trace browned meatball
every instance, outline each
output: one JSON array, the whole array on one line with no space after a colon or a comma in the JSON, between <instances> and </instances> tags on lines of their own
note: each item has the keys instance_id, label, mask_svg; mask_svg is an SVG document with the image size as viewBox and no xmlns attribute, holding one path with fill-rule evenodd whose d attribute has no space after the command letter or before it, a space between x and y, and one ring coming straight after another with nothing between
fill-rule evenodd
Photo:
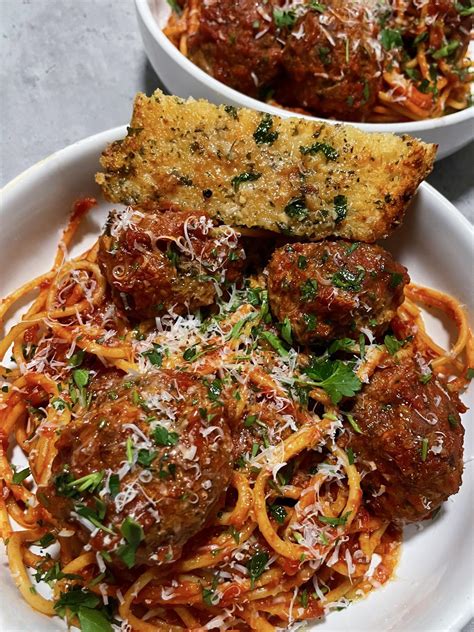
<instances>
[{"instance_id":1,"label":"browned meatball","mask_svg":"<svg viewBox=\"0 0 474 632\"><path fill-rule=\"evenodd\" d=\"M155 564L173 560L179 557L183 544L203 527L227 487L231 475L232 445L229 429L222 404L212 397L211 384L192 374L179 371L162 370L130 380L108 377L90 409L84 416L66 427L57 443L58 454L54 461L51 482L40 495L48 510L62 520L84 523L84 540L93 531L90 543L94 549L108 551L116 562L122 561L130 567L130 559L123 555L123 523L128 518L141 527L144 536L136 553L137 563ZM103 526L94 532L95 521L85 522L91 511Z\"/></svg>"},{"instance_id":2,"label":"browned meatball","mask_svg":"<svg viewBox=\"0 0 474 632\"><path fill-rule=\"evenodd\" d=\"M111 287L114 301L130 318L137 319L153 318L172 309L177 314L213 304L222 286L240 279L245 256L236 231L228 226L217 226L206 214L198 212L130 209L112 213L106 225L105 233L100 237L98 258L102 269Z\"/></svg>"},{"instance_id":3,"label":"browned meatball","mask_svg":"<svg viewBox=\"0 0 474 632\"><path fill-rule=\"evenodd\" d=\"M188 50L190 58L198 65L215 78L232 87L251 96L258 96L259 92L275 78L278 72L282 46L275 37L276 30L273 18L273 7L279 4L273 0L200 0L193 3L188 40Z\"/></svg>"},{"instance_id":4,"label":"browned meatball","mask_svg":"<svg viewBox=\"0 0 474 632\"><path fill-rule=\"evenodd\" d=\"M301 344L326 341L342 337L356 338L362 329L368 328L376 336L385 331L403 299L403 289L409 278L406 269L392 258L388 252L379 246L355 242L327 240L315 243L293 243L276 250L268 266L268 287L270 307L275 317L282 322L287 317L291 324L294 337Z\"/></svg>"},{"instance_id":5,"label":"browned meatball","mask_svg":"<svg viewBox=\"0 0 474 632\"><path fill-rule=\"evenodd\" d=\"M361 479L367 505L375 514L398 522L422 520L427 517L451 495L457 492L461 484L464 428L461 423L459 413L465 411L456 394L450 394L445 383L433 376L427 383L414 357L410 356L398 364L394 363L375 372L370 382L357 397L352 413L361 433L351 431L349 443L359 461L369 462L365 469L370 471Z\"/></svg>"},{"instance_id":6,"label":"browned meatball","mask_svg":"<svg viewBox=\"0 0 474 632\"><path fill-rule=\"evenodd\" d=\"M384 54L376 38L377 20L368 20L367 3L356 0L331 0L325 3L325 11L307 10L296 22L284 48L282 62L287 74L286 80L280 81L276 96L278 101L288 106L302 107L320 115L349 120L362 120L371 109L377 97L382 78L380 63Z\"/></svg>"}]
</instances>

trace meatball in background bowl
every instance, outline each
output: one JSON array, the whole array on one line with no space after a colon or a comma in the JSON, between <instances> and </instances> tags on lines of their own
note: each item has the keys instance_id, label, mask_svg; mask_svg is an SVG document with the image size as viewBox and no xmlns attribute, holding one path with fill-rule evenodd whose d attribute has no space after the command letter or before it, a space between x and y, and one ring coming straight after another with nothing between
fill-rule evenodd
<instances>
[{"instance_id":1,"label":"meatball in background bowl","mask_svg":"<svg viewBox=\"0 0 474 632\"><path fill-rule=\"evenodd\" d=\"M170 6L166 0L135 0L139 27L146 53L155 71L170 93L183 97L203 98L218 104L223 103L256 109L286 118L293 116L326 121L330 123L344 123L348 121L326 119L288 111L246 95L214 78L196 65L176 48L163 32L171 12ZM388 132L400 134L409 134L426 142L439 144L437 159L445 158L468 144L474 137L474 105L458 112L433 119L418 121L394 123L350 123L365 131ZM242 64L252 64L251 59L242 56ZM361 61L361 68L365 68L366 63Z\"/></svg>"}]
</instances>

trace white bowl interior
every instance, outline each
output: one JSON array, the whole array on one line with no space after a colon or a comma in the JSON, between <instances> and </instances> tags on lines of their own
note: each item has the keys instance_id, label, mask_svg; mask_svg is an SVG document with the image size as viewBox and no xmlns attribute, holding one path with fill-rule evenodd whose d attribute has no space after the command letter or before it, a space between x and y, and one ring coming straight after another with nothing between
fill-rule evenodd
<instances>
[{"instance_id":1,"label":"white bowl interior","mask_svg":"<svg viewBox=\"0 0 474 632\"><path fill-rule=\"evenodd\" d=\"M466 415L463 421L466 429L464 482L460 493L450 499L434 522L425 524L419 533L415 527L406 530L401 559L394 580L359 603L354 603L345 611L333 613L313 628L322 632L400 632L460 630L472 613L472 573L474 562L471 529L473 521L473 476L474 434L472 425ZM108 131L70 146L28 170L4 188L2 198L0 243L1 295L9 292L25 281L49 269L61 229L65 224L72 204L79 196L90 195L102 198L92 178L99 167L98 158L106 143L126 135L124 127ZM422 185L410 210L405 224L386 244L407 267L414 281L448 291L459 298L474 315L474 299L472 286L473 232L469 224L449 202L428 185ZM3 606L0 610L0 629L5 632L66 630L62 621L50 619L31 610L15 588L2 551L0 555L0 582ZM99 207L92 211L74 249L77 254L96 237L110 205L99 200ZM449 337L442 324L429 318L430 329L441 343L446 342ZM473 388L463 400L472 407L474 403Z\"/></svg>"}]
</instances>

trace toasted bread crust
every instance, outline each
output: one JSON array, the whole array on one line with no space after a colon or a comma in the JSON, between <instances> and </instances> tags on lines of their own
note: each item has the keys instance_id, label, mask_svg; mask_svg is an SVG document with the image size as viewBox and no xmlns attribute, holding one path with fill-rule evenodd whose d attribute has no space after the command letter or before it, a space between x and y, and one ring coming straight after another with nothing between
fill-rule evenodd
<instances>
[{"instance_id":1,"label":"toasted bread crust","mask_svg":"<svg viewBox=\"0 0 474 632\"><path fill-rule=\"evenodd\" d=\"M230 225L263 229L314 239L336 236L369 242L385 237L401 222L408 204L420 183L432 169L437 147L407 136L377 133L367 134L350 125L334 125L298 118L283 119L247 109L213 105L203 100L185 100L156 91L150 98L140 93L136 96L131 124L126 138L112 143L103 153L101 163L105 171L95 176L107 199L126 204L142 204L153 201L187 210L201 209Z\"/></svg>"}]
</instances>

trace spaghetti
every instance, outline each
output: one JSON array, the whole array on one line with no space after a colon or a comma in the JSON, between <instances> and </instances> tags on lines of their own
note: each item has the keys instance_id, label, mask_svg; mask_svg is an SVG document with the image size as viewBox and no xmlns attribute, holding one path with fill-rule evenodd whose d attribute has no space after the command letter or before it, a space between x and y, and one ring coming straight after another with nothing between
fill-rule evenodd
<instances>
[{"instance_id":1,"label":"spaghetti","mask_svg":"<svg viewBox=\"0 0 474 632\"><path fill-rule=\"evenodd\" d=\"M241 290L232 285L229 295L218 298L218 313L209 320L197 314L163 316L157 324L147 320L134 328L116 313L97 259L97 243L75 260L66 257L80 218L96 203L89 199L78 202L59 246L51 271L22 286L3 301L0 311L1 318L35 288L37 294L29 309L0 343L2 358L12 349L13 366L2 368L0 472L0 531L6 547L12 576L25 600L43 615L61 615L86 630L132 629L140 632L219 629L271 631L342 608L389 580L397 561L401 536L397 527L367 511L361 486L362 467L337 439L344 433L341 409L322 387L305 389L296 364L306 357L306 351L283 347L275 328L269 344L256 344L255 329L264 326L271 333L267 301L260 276L249 277ZM211 523L187 543L180 558L168 565L109 565L110 556L102 556L80 537L81 524L63 521L46 509L39 490L50 481L61 431L84 414L90 404L87 390L109 370L132 376L155 370L153 352L163 348L162 369L184 369L204 378L219 375L223 385L228 374L238 378L232 386L232 414L253 425L265 411L275 410L287 427L267 425L262 431L262 444L255 444L236 462L228 491ZM474 345L464 311L456 300L446 294L411 284L392 327L400 337L413 336L411 343L436 373L452 378L447 387L456 393L466 386L474 360ZM425 331L419 304L440 310L456 325L458 335L450 351L443 350ZM358 342L350 351L361 356L355 373L365 381L390 357L384 345ZM68 482L75 489L100 489L102 478ZM41 595L38 585L51 587L50 596ZM23 470L17 465L22 458L28 462Z\"/></svg>"},{"instance_id":2,"label":"spaghetti","mask_svg":"<svg viewBox=\"0 0 474 632\"><path fill-rule=\"evenodd\" d=\"M232 87L274 105L298 112L345 120L361 120L377 123L416 121L439 117L471 106L472 63L468 55L473 8L466 3L421 1L394 0L372 6L358 2L346 3L276 2L251 8L244 3L234 13L230 2L227 9L222 5L218 17L198 0L189 0L172 12L164 32L179 50L207 72ZM249 42L246 48L252 58L246 71L254 79L249 81L242 69L242 61L235 49L238 37ZM273 63L275 68L259 76L258 69ZM366 56L373 58L373 64L364 65ZM249 25L253 19L253 34L249 36ZM243 43L238 50L245 55ZM234 33L234 41L227 31Z\"/></svg>"}]
</instances>

